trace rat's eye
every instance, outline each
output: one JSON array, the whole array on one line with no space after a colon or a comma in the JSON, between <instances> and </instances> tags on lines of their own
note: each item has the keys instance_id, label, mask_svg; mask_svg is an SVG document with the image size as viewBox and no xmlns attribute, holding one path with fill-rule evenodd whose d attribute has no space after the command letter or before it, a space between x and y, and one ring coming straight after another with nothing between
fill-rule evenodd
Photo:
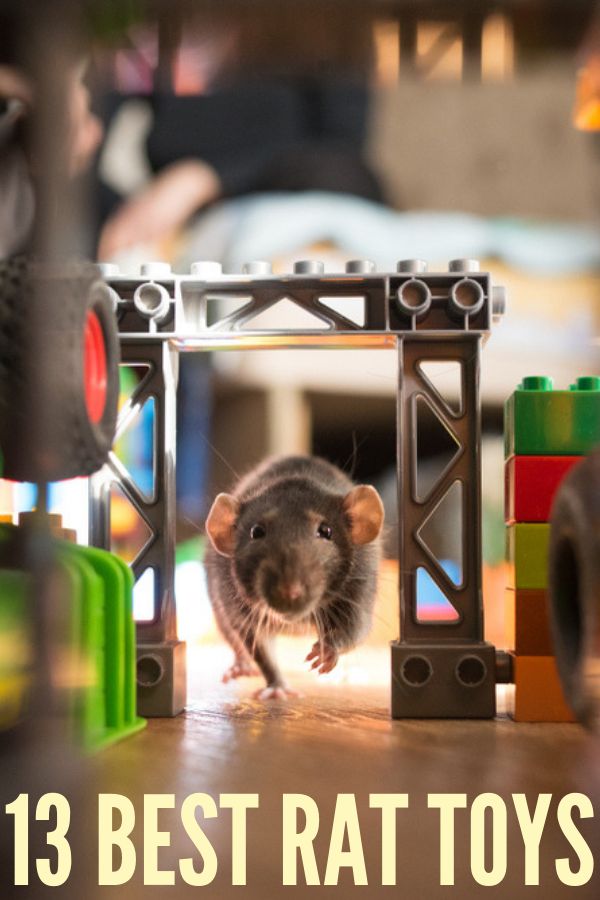
<instances>
[{"instance_id":1,"label":"rat's eye","mask_svg":"<svg viewBox=\"0 0 600 900\"><path fill-rule=\"evenodd\" d=\"M262 524L259 523L252 526L250 530L250 537L254 540L264 538L266 535L266 527Z\"/></svg>"},{"instance_id":2,"label":"rat's eye","mask_svg":"<svg viewBox=\"0 0 600 900\"><path fill-rule=\"evenodd\" d=\"M332 528L328 523L323 521L319 525L317 529L317 537L327 540L332 540Z\"/></svg>"}]
</instances>

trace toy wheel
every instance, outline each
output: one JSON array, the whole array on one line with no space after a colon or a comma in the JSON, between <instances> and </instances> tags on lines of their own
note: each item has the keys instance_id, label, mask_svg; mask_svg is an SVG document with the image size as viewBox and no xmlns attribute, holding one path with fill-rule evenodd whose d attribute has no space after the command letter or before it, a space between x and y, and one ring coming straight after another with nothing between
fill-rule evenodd
<instances>
[{"instance_id":1,"label":"toy wheel","mask_svg":"<svg viewBox=\"0 0 600 900\"><path fill-rule=\"evenodd\" d=\"M52 272L37 268L21 258L0 262L0 446L3 456L3 477L22 481L53 481L90 474L103 465L114 440L119 387L118 371L119 353L117 330L112 301L108 289L93 265L79 265Z\"/></svg>"},{"instance_id":2,"label":"toy wheel","mask_svg":"<svg viewBox=\"0 0 600 900\"><path fill-rule=\"evenodd\" d=\"M600 453L598 451L571 469L557 493L552 510L549 570L549 593L552 628L557 664L566 698L580 721L589 727L600 729Z\"/></svg>"}]
</instances>

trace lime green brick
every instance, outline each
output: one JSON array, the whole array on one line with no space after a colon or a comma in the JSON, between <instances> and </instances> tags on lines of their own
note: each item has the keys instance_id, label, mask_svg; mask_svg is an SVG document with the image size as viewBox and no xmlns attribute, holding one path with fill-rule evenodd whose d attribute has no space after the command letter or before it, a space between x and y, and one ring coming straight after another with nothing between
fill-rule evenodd
<instances>
[{"instance_id":1,"label":"lime green brick","mask_svg":"<svg viewBox=\"0 0 600 900\"><path fill-rule=\"evenodd\" d=\"M72 723L76 737L86 749L95 749L101 742L106 723L104 685L105 668L104 653L104 587L101 579L90 564L74 551L61 554L60 569L68 586L71 616L70 641L73 658L77 663L76 672L69 710L72 715Z\"/></svg>"},{"instance_id":2,"label":"lime green brick","mask_svg":"<svg viewBox=\"0 0 600 900\"><path fill-rule=\"evenodd\" d=\"M55 541L57 594L61 599L54 610L53 639L57 645L56 658L62 661L61 704L74 737L87 750L96 751L141 730L146 724L136 712L136 644L133 611L133 576L128 566L112 554L102 550ZM0 730L21 715L31 677L26 649L31 650L31 636L26 634L31 622L31 599L28 575L17 570L0 571L0 725ZM0 525L0 547L18 531L13 525Z\"/></svg>"},{"instance_id":3,"label":"lime green brick","mask_svg":"<svg viewBox=\"0 0 600 900\"><path fill-rule=\"evenodd\" d=\"M550 532L550 524L526 524L518 523L507 527L507 557L511 567L512 587L519 588L541 589L547 587L548 550Z\"/></svg>"},{"instance_id":4,"label":"lime green brick","mask_svg":"<svg viewBox=\"0 0 600 900\"><path fill-rule=\"evenodd\" d=\"M11 727L21 719L25 712L32 679L33 653L33 638L27 601L28 593L31 589L29 577L26 573L0 569L0 732Z\"/></svg>"},{"instance_id":5,"label":"lime green brick","mask_svg":"<svg viewBox=\"0 0 600 900\"><path fill-rule=\"evenodd\" d=\"M581 377L567 390L554 390L552 379L544 376L527 377L505 403L505 452L507 458L513 454L528 455L586 455L600 442L600 377Z\"/></svg>"},{"instance_id":6,"label":"lime green brick","mask_svg":"<svg viewBox=\"0 0 600 900\"><path fill-rule=\"evenodd\" d=\"M133 617L133 576L128 566L111 553L95 548L60 543L59 560L66 571L75 570L81 582L73 591L73 615L82 614L82 649L93 677L84 694L81 710L74 718L79 719L80 740L86 749L98 750L142 729L147 723L136 714L135 687L136 683L135 660L135 625Z\"/></svg>"}]
</instances>

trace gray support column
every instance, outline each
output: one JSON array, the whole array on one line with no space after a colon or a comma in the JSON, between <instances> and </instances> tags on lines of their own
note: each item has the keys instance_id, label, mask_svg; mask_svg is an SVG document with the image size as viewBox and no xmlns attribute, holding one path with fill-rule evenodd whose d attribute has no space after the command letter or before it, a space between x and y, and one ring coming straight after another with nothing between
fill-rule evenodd
<instances>
[{"instance_id":1,"label":"gray support column","mask_svg":"<svg viewBox=\"0 0 600 900\"><path fill-rule=\"evenodd\" d=\"M483 641L483 615L481 577L481 538L479 366L481 337L476 334L464 333L452 339L434 341L413 335L399 337L399 386L397 402L397 422L400 588L400 640L392 647L392 712L394 717L492 717L495 713L495 650ZM460 484L462 502L460 535L462 579L458 585L446 573L422 538L422 529L455 483ZM417 487L418 453L417 438L417 406L425 403L456 444L456 451L425 496L420 496ZM423 569L457 612L454 620L424 621L418 617L417 572ZM459 363L461 373L461 403L452 410L419 366L427 362Z\"/></svg>"},{"instance_id":2,"label":"gray support column","mask_svg":"<svg viewBox=\"0 0 600 900\"><path fill-rule=\"evenodd\" d=\"M160 339L139 341L124 337L121 346L122 364L149 368L120 414L118 435L123 434L135 419L146 401L153 397L155 406L154 437L154 491L149 498L142 493L120 459L112 452L107 466L90 480L90 540L95 545L110 549L110 491L112 483L117 484L149 529L150 537L133 562L132 569L137 581L149 568L152 572L154 587L154 617L152 621L137 623L138 649L138 711L143 716L177 715L185 706L185 647L177 638L174 580L175 572L175 527L176 503L175 480L176 392L178 364L178 354L169 342Z\"/></svg>"}]
</instances>

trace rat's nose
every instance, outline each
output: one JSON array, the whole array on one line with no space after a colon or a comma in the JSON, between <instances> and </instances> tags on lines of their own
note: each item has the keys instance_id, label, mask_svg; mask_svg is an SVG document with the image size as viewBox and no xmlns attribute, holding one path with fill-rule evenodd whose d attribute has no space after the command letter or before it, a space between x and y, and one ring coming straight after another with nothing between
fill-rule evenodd
<instances>
[{"instance_id":1,"label":"rat's nose","mask_svg":"<svg viewBox=\"0 0 600 900\"><path fill-rule=\"evenodd\" d=\"M298 581L293 581L281 584L280 591L282 598L289 602L296 602L301 598L304 592L302 584Z\"/></svg>"}]
</instances>

